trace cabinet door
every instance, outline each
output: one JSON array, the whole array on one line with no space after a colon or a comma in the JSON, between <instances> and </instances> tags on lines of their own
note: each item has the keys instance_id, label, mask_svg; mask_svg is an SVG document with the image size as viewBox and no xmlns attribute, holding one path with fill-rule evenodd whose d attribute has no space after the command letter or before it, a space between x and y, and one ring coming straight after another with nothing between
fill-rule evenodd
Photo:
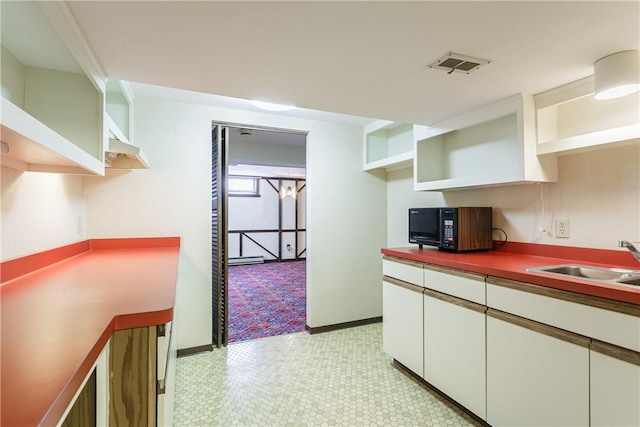
<instances>
[{"instance_id":1,"label":"cabinet door","mask_svg":"<svg viewBox=\"0 0 640 427\"><path fill-rule=\"evenodd\" d=\"M484 307L445 296L436 297L434 293L424 295L424 379L481 418L486 420L485 336L485 320Z\"/></svg>"},{"instance_id":2,"label":"cabinet door","mask_svg":"<svg viewBox=\"0 0 640 427\"><path fill-rule=\"evenodd\" d=\"M111 372L109 385L110 393L109 424L119 426L156 426L156 389L157 349L156 326L114 331L111 341L109 355Z\"/></svg>"},{"instance_id":3,"label":"cabinet door","mask_svg":"<svg viewBox=\"0 0 640 427\"><path fill-rule=\"evenodd\" d=\"M499 313L489 309L487 320L487 422L495 427L504 426L587 426L589 422L589 353L587 340L578 344L560 338L563 334L558 330L513 316L508 320L495 318ZM530 324L522 326L511 322L517 319ZM566 334L563 338L571 339L580 337ZM536 326L537 330L529 329ZM556 336L549 335L556 332Z\"/></svg>"},{"instance_id":4,"label":"cabinet door","mask_svg":"<svg viewBox=\"0 0 640 427\"><path fill-rule=\"evenodd\" d=\"M383 282L383 349L392 357L418 375L423 376L423 303L422 288L391 278L386 278Z\"/></svg>"},{"instance_id":5,"label":"cabinet door","mask_svg":"<svg viewBox=\"0 0 640 427\"><path fill-rule=\"evenodd\" d=\"M591 426L640 426L640 354L631 352L627 362L592 350L590 367L591 381Z\"/></svg>"},{"instance_id":6,"label":"cabinet door","mask_svg":"<svg viewBox=\"0 0 640 427\"><path fill-rule=\"evenodd\" d=\"M73 404L66 417L60 424L61 427L71 427L80 426L89 427L96 426L96 372L94 368L83 388L77 397L75 403Z\"/></svg>"}]
</instances>

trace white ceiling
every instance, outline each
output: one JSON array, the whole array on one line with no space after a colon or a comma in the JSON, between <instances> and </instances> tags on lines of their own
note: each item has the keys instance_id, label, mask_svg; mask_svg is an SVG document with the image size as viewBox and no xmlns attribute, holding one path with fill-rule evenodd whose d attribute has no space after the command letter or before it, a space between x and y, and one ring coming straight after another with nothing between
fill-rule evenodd
<instances>
[{"instance_id":1,"label":"white ceiling","mask_svg":"<svg viewBox=\"0 0 640 427\"><path fill-rule=\"evenodd\" d=\"M77 1L68 4L98 59L109 76L126 80L246 99L260 99L318 110L423 124L429 124L519 92L538 93L593 74L593 61L614 52L640 48L640 1L592 1L524 1L328 2L239 1L163 2ZM436 71L426 67L449 51L489 59L492 63L469 75Z\"/></svg>"},{"instance_id":2,"label":"white ceiling","mask_svg":"<svg viewBox=\"0 0 640 427\"><path fill-rule=\"evenodd\" d=\"M259 99L294 105L307 109L284 115L311 114L316 110L427 125L519 92L538 93L593 74L593 61L614 52L640 48L640 1L497 1L330 2L326 1L273 2L267 1L68 1L68 5L97 58L109 77L143 83L133 87L136 93L148 96L199 97L199 101L250 109L248 102L228 98ZM426 67L449 51L489 59L491 63L469 75L432 70ZM202 95L166 89L163 96L149 84L210 94ZM325 120L348 121L346 116L325 116ZM3 0L3 45L5 41L5 4ZM352 118L352 122L361 124L367 120Z\"/></svg>"}]
</instances>

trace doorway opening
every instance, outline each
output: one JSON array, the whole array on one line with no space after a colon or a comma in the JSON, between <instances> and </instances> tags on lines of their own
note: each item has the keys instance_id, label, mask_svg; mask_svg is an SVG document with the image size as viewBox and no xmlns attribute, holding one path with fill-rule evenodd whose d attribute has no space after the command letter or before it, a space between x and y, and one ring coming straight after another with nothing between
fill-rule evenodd
<instances>
[{"instance_id":1,"label":"doorway opening","mask_svg":"<svg viewBox=\"0 0 640 427\"><path fill-rule=\"evenodd\" d=\"M214 255L213 280L213 308L214 344L218 345L306 330L306 134L279 129L271 129L214 123L213 145L217 145L218 154L224 153L212 177L212 186L220 189L220 208L216 199L212 211Z\"/></svg>"}]
</instances>

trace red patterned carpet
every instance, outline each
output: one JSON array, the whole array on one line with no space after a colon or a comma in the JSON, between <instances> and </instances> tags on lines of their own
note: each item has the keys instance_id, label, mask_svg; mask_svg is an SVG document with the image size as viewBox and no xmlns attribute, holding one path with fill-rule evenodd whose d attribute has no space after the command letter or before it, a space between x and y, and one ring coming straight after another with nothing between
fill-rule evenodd
<instances>
[{"instance_id":1,"label":"red patterned carpet","mask_svg":"<svg viewBox=\"0 0 640 427\"><path fill-rule=\"evenodd\" d=\"M228 326L229 342L238 342L258 338L295 332L304 331L306 322L306 261L293 261L289 262L248 265L229 266L228 300L229 304L229 322Z\"/></svg>"}]
</instances>

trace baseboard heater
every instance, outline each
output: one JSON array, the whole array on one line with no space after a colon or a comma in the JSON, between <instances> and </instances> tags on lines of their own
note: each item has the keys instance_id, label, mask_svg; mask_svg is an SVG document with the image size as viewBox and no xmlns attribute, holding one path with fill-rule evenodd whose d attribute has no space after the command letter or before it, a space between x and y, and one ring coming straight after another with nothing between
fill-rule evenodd
<instances>
[{"instance_id":1,"label":"baseboard heater","mask_svg":"<svg viewBox=\"0 0 640 427\"><path fill-rule=\"evenodd\" d=\"M228 259L228 265L238 265L255 264L259 264L264 263L264 259L263 256L247 256L243 257L233 257Z\"/></svg>"}]
</instances>

